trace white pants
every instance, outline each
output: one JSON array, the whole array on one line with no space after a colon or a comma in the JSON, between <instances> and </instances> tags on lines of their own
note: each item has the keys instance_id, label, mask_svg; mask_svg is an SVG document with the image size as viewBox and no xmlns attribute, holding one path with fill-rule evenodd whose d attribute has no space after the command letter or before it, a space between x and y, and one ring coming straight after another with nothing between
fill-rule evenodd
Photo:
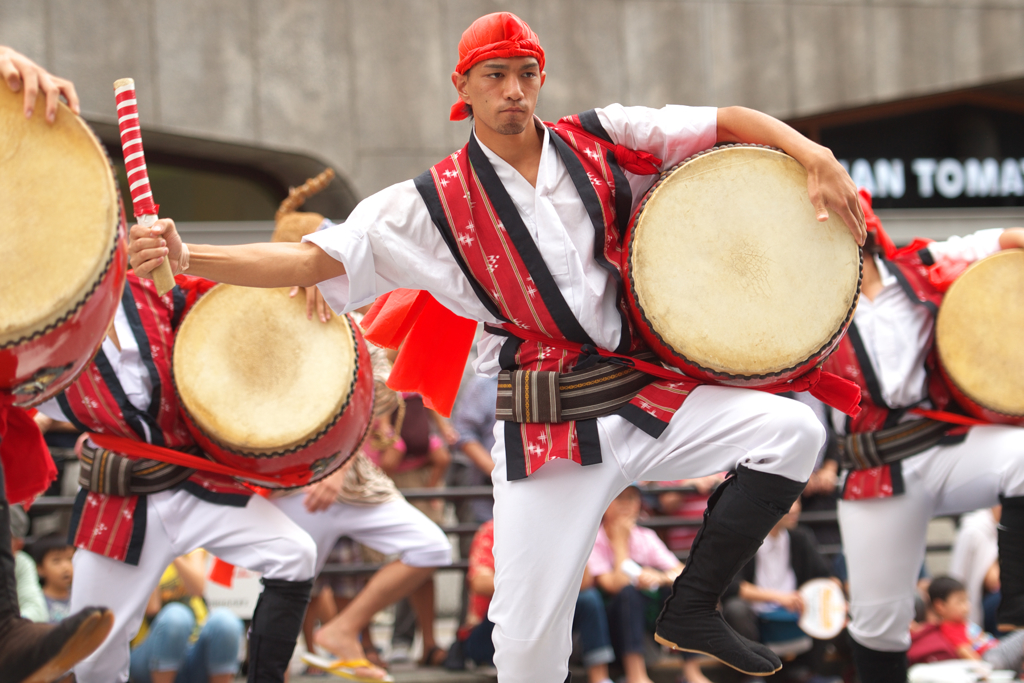
<instances>
[{"instance_id":1,"label":"white pants","mask_svg":"<svg viewBox=\"0 0 1024 683\"><path fill-rule=\"evenodd\" d=\"M601 518L609 503L631 482L645 480L674 480L698 477L733 469L739 464L797 481L807 481L826 434L810 408L792 400L750 390L702 385L691 394L659 439L654 439L617 415L597 419L603 463L584 467L565 460L552 461L523 481L506 481L503 423L496 424L493 479L495 503L495 592L488 613L494 624L495 661L500 683L564 683L571 646L571 623L584 568L594 544Z\"/></svg>"},{"instance_id":2,"label":"white pants","mask_svg":"<svg viewBox=\"0 0 1024 683\"><path fill-rule=\"evenodd\" d=\"M148 600L166 568L177 557L202 547L225 561L263 574L265 578L304 582L314 576L316 548L308 534L261 496L253 496L245 507L232 507L206 502L181 489L147 495L146 535L138 566L133 566L84 550L75 552L71 610L76 611L88 605L106 606L112 610L115 620L112 632L98 649L74 668L78 683L108 683L128 681L130 657L129 644L141 625Z\"/></svg>"},{"instance_id":3,"label":"white pants","mask_svg":"<svg viewBox=\"0 0 1024 683\"><path fill-rule=\"evenodd\" d=\"M927 526L933 516L961 513L998 504L999 495L1011 497L1024 495L1024 429L1004 426L973 427L962 444L934 447L902 462L905 493L891 498L839 502L839 519L849 574L852 624L849 629L856 641L868 648L889 652L906 651L910 644L909 625L913 616L913 604L917 580L925 555Z\"/></svg>"},{"instance_id":4,"label":"white pants","mask_svg":"<svg viewBox=\"0 0 1024 683\"><path fill-rule=\"evenodd\" d=\"M303 505L304 495L300 494L274 499L273 503L311 536L317 547L316 575L320 573L332 548L340 537L346 536L385 555L398 554L401 562L412 567L437 567L451 564L451 545L442 530L422 513L403 499L372 506L360 506L336 502L324 511L311 513Z\"/></svg>"}]
</instances>

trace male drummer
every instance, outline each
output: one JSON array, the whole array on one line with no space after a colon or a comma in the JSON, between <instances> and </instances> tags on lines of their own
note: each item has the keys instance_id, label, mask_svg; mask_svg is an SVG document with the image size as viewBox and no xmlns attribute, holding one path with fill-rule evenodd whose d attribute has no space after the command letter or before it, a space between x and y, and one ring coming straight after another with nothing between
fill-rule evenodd
<instances>
[{"instance_id":1,"label":"male drummer","mask_svg":"<svg viewBox=\"0 0 1024 683\"><path fill-rule=\"evenodd\" d=\"M544 79L545 54L535 33L515 14L497 13L478 18L463 35L452 81L460 97L450 112L453 120L474 116L474 132L467 147L415 179L392 186L360 202L345 223L308 236L303 244L215 247L183 245L170 220L153 230L133 227L131 253L136 273L147 274L166 257L174 269L238 284L263 287L317 283L334 311L352 310L395 288L425 289L454 314L513 330L511 337L486 332L479 346L478 372L490 375L525 364L548 371L572 367L579 358L556 347L567 339L608 349L639 350L623 323L621 275L603 255L601 245L614 245L628 217L659 172L719 142L741 141L777 146L794 156L809 170L809 193L820 220L836 210L860 243L865 231L854 185L830 152L767 115L741 108L666 107L660 110L614 105L562 121L555 132L533 116ZM702 386L689 395L675 383L660 380L644 386L626 409L579 422L505 424L496 429L494 484L496 587L489 615L494 624L495 663L502 683L566 680L575 597L604 509L633 480L675 480L735 469L736 475L717 491L689 560L659 621L657 638L683 650L705 653L749 674L768 675L782 666L775 654L734 634L715 609L720 595L802 490L825 434L809 409L796 402L745 389ZM553 344L522 343L513 332L533 315L544 320ZM483 243L509 246L479 252Z\"/></svg>"},{"instance_id":2,"label":"male drummer","mask_svg":"<svg viewBox=\"0 0 1024 683\"><path fill-rule=\"evenodd\" d=\"M104 450L87 441L82 447L80 485L72 515L70 540L76 547L71 609L93 601L109 605L116 619L113 631L100 648L74 668L78 683L123 683L129 679L130 643L142 623L149 597L172 559L202 547L225 561L261 573L264 587L254 612L249 638L249 682L282 683L299 633L313 580L317 549L310 536L267 500L229 477L144 459L127 459L125 455L140 455L127 446L122 453ZM72 423L81 431L112 435L177 450L192 450L195 445L184 423L170 374L172 344L178 325L199 296L214 284L197 278L180 277L173 291L160 298L151 281L143 281L130 272L107 337L94 359L64 392L38 409L51 418ZM162 662L154 658L149 670L160 671Z\"/></svg>"},{"instance_id":3,"label":"male drummer","mask_svg":"<svg viewBox=\"0 0 1024 683\"><path fill-rule=\"evenodd\" d=\"M87 656L102 642L111 625L111 615L105 608L81 607L91 600L79 602L76 613L56 625L36 624L20 617L15 571L15 562L12 552L10 509L5 491L4 470L0 465L0 683L17 683L24 680L47 682L60 677L78 661ZM24 93L24 110L27 119L33 115L38 95L43 94L45 98L45 117L50 122L54 122L59 98L63 95L76 115L80 105L72 82L54 76L12 48L0 45L0 75L11 90ZM15 442L14 430L18 428L13 412L20 409L8 408L0 394L0 444L5 434L11 443ZM17 458L29 457L25 452L6 453L0 445L0 454ZM41 447L40 456L50 457Z\"/></svg>"},{"instance_id":4,"label":"male drummer","mask_svg":"<svg viewBox=\"0 0 1024 683\"><path fill-rule=\"evenodd\" d=\"M934 318L943 296L929 277L929 270L953 261L975 261L1003 249L1024 247L1024 228L986 230L941 242L918 241L897 252L872 210L869 193L860 191L869 233L864 262L861 298L848 334L825 367L858 383L862 388L861 413L855 418L834 414L834 428L843 438L844 466L849 469L838 511L850 582L853 651L861 682L905 683L916 580L924 559L927 524L934 515L957 514L1002 503L1003 509L998 535L1002 597L998 622L1001 628L1024 628L1024 429L1000 425L965 427L941 421L932 422L908 411L916 407L960 413L936 364Z\"/></svg>"}]
</instances>

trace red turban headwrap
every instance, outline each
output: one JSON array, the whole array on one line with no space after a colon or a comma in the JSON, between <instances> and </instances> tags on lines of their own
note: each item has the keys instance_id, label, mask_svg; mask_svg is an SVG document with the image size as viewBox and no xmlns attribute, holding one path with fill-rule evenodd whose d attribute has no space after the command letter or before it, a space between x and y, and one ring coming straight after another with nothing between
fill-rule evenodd
<instances>
[{"instance_id":1,"label":"red turban headwrap","mask_svg":"<svg viewBox=\"0 0 1024 683\"><path fill-rule=\"evenodd\" d=\"M539 38L522 19L509 12L499 12L486 15L473 22L462 35L459 45L459 62L455 69L457 73L464 74L473 66L482 61L494 58L535 57L539 63L540 70L544 71L545 61L544 51L539 42ZM462 120L468 117L468 111L461 99L451 107L450 120Z\"/></svg>"}]
</instances>

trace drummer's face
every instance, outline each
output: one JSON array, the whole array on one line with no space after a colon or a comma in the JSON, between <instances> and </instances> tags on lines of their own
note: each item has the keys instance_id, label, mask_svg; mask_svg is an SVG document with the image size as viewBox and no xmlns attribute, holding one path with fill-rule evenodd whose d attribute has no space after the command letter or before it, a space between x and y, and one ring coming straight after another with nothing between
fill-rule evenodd
<instances>
[{"instance_id":1,"label":"drummer's face","mask_svg":"<svg viewBox=\"0 0 1024 683\"><path fill-rule=\"evenodd\" d=\"M519 135L531 124L540 90L545 78L545 73L540 71L538 60L532 57L516 57L504 59L489 59L475 65L465 74L457 77L456 87L472 107L475 121L503 135Z\"/></svg>"}]
</instances>

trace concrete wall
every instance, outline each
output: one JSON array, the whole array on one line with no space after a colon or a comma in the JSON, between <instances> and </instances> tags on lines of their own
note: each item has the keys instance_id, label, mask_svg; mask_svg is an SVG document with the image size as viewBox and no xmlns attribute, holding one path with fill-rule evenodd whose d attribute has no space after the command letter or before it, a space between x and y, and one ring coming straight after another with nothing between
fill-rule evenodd
<instances>
[{"instance_id":1,"label":"concrete wall","mask_svg":"<svg viewBox=\"0 0 1024 683\"><path fill-rule=\"evenodd\" d=\"M466 141L469 125L446 120L455 95L449 79L461 31L477 16L504 8L519 13L538 33L549 57L539 114L547 119L612 102L658 106L668 103L753 106L780 117L793 117L1024 76L1024 0L510 0L504 3L485 0L0 0L0 43L12 45L78 85L87 118L109 121L113 116L112 81L127 76L136 78L144 128L297 151L335 165L360 197L413 175Z\"/></svg>"}]
</instances>

